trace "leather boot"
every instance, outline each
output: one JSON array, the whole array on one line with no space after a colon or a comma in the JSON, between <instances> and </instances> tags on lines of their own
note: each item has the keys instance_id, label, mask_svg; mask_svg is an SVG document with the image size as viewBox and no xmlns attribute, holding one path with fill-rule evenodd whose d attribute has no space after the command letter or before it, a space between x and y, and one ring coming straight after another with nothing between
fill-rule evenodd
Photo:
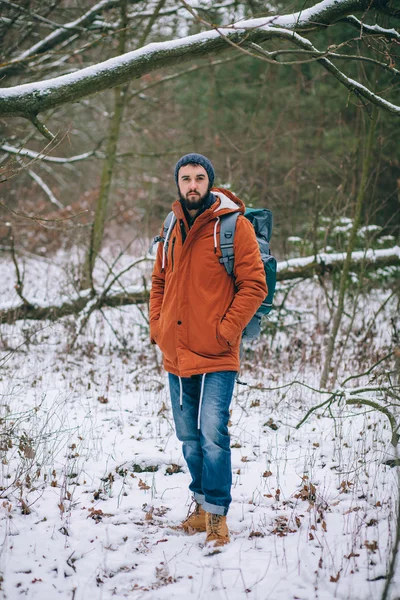
<instances>
[{"instance_id":1,"label":"leather boot","mask_svg":"<svg viewBox=\"0 0 400 600\"><path fill-rule=\"evenodd\" d=\"M194 510L190 511L189 507L189 513L185 520L182 522L181 527L189 534L193 534L198 532L202 532L206 531L206 514L204 510L201 505L196 500Z\"/></svg>"},{"instance_id":2,"label":"leather boot","mask_svg":"<svg viewBox=\"0 0 400 600\"><path fill-rule=\"evenodd\" d=\"M229 532L226 520L226 516L206 512L206 532L207 530L206 544L210 544L214 547L219 547L229 543L230 541Z\"/></svg>"}]
</instances>

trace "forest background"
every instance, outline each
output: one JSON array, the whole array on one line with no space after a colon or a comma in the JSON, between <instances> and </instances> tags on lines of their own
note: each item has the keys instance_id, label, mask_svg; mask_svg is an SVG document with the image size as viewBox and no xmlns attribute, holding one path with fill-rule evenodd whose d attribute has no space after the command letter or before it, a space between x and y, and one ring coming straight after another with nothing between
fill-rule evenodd
<instances>
[{"instance_id":1,"label":"forest background","mask_svg":"<svg viewBox=\"0 0 400 600\"><path fill-rule=\"evenodd\" d=\"M96 389L95 404L108 411L112 395L117 403L127 363L133 370L140 413L148 416L141 402L148 394L152 417L161 422L169 409L157 403L159 391L165 389L159 355L148 346L147 303L152 261L147 250L177 194L172 170L180 155L193 151L207 155L214 163L217 184L231 189L249 206L270 208L274 214L273 251L279 261L277 305L258 342L245 348L243 372L252 382L241 405L259 411L262 425L274 430L280 411L269 413L279 394L266 383L313 390L307 397L293 391L282 397L301 425L321 409L330 421L334 405L341 400L367 420L372 413L391 452L372 460L378 472L385 461L393 485L399 435L399 277L400 191L399 80L400 8L395 0L270 1L172 2L168 0L20 1L0 0L0 172L1 350L2 498L9 518L39 512L37 494L49 485L60 490L59 517L68 531L74 511L69 450L66 461L38 450L51 438L52 411L38 396L39 388L51 399L50 378L38 385L40 367L51 359L72 371L57 388ZM87 88L74 96L67 85L53 102L58 76L79 74L84 68L145 48L136 70L121 75L117 88L112 67L102 76L101 93ZM400 538L398 493L394 490L386 510L375 527L397 526L380 534L386 545L377 568L383 566L381 598L389 597ZM155 578L133 579L152 590L178 581L159 566ZM155 459L147 447L131 472L154 473ZM96 501L112 499L111 480L103 475L97 489L89 489ZM366 551L366 565L376 550L355 525L351 533ZM320 511L315 494L303 478L300 500ZM204 41L183 46L179 57L170 41L197 36ZM356 498L358 487L347 476L338 487ZM328 580L340 586L340 571L331 563ZM61 450L81 443L59 433ZM130 469L117 463L113 476L125 480ZM47 432L31 415L45 410ZM101 362L107 354L113 362L103 379ZM161 509L155 493L145 515ZM360 598L376 597L377 591L360 587ZM282 483L278 481L271 497L279 505ZM247 19L247 30L237 32L230 25ZM96 523L108 516L104 507L92 517ZM243 454L246 435L232 446ZM357 597L346 583L341 597ZM294 533L288 528L275 527L273 535ZM218 38L218 43L200 36L208 32ZM262 40L264 26L275 35ZM90 362L87 374L75 368ZM100 579L112 576L104 566ZM3 553L11 540L8 527ZM67 395L56 406L68 406ZM252 537L265 535L260 526ZM90 402L82 414L94 411ZM292 443L282 434L283 446ZM14 587L18 576L8 577Z\"/></svg>"}]
</instances>

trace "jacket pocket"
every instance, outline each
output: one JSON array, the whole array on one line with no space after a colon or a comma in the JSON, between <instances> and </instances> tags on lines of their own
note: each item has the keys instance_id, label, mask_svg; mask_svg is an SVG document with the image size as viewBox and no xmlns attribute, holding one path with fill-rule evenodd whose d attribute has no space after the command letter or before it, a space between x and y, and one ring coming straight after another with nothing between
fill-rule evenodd
<instances>
[{"instance_id":1,"label":"jacket pocket","mask_svg":"<svg viewBox=\"0 0 400 600\"><path fill-rule=\"evenodd\" d=\"M159 345L160 329L161 321L161 317L158 318L160 319L158 319L151 324L150 331L151 340L154 341L155 344Z\"/></svg>"},{"instance_id":2,"label":"jacket pocket","mask_svg":"<svg viewBox=\"0 0 400 600\"><path fill-rule=\"evenodd\" d=\"M219 337L223 344L225 344L231 351L241 344L240 343L242 332L230 334L229 336L225 337L224 332L224 325L226 329L226 322L223 317L219 322L219 326L218 331Z\"/></svg>"},{"instance_id":3,"label":"jacket pocket","mask_svg":"<svg viewBox=\"0 0 400 600\"><path fill-rule=\"evenodd\" d=\"M221 335L221 324L223 320L219 315L217 315L216 334L216 338L221 348L223 348L225 351L230 349L231 347L227 340Z\"/></svg>"},{"instance_id":4,"label":"jacket pocket","mask_svg":"<svg viewBox=\"0 0 400 600\"><path fill-rule=\"evenodd\" d=\"M159 323L159 318L151 323L150 324L150 340L152 344L157 344L157 338Z\"/></svg>"}]
</instances>

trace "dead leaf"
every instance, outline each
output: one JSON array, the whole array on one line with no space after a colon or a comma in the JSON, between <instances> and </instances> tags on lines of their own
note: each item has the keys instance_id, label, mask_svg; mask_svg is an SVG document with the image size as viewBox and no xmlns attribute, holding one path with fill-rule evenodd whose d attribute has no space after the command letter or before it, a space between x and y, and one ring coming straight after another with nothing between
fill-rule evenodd
<instances>
[{"instance_id":1,"label":"dead leaf","mask_svg":"<svg viewBox=\"0 0 400 600\"><path fill-rule=\"evenodd\" d=\"M353 557L356 558L354 557L359 557L360 555L360 554L352 552L348 555L344 555L344 558L349 559Z\"/></svg>"},{"instance_id":2,"label":"dead leaf","mask_svg":"<svg viewBox=\"0 0 400 600\"><path fill-rule=\"evenodd\" d=\"M150 488L150 486L149 486L142 480L140 478L138 484L140 489L145 490L151 489Z\"/></svg>"},{"instance_id":3,"label":"dead leaf","mask_svg":"<svg viewBox=\"0 0 400 600\"><path fill-rule=\"evenodd\" d=\"M251 531L249 535L249 539L255 537L265 537L263 533L258 531Z\"/></svg>"},{"instance_id":4,"label":"dead leaf","mask_svg":"<svg viewBox=\"0 0 400 600\"><path fill-rule=\"evenodd\" d=\"M372 541L373 542L365 541L364 544L365 546L370 552L375 553L378 548L378 544L376 540Z\"/></svg>"}]
</instances>

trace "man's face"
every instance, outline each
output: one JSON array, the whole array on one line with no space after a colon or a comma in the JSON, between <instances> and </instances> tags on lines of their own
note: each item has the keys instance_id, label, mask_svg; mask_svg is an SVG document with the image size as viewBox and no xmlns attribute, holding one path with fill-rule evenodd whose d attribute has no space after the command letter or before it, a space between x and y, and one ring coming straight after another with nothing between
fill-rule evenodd
<instances>
[{"instance_id":1,"label":"man's face","mask_svg":"<svg viewBox=\"0 0 400 600\"><path fill-rule=\"evenodd\" d=\"M188 211L194 210L198 210L202 207L204 200L208 195L209 191L209 179L206 171L202 166L189 164L179 168L178 179L178 184L180 197L185 206Z\"/></svg>"}]
</instances>

